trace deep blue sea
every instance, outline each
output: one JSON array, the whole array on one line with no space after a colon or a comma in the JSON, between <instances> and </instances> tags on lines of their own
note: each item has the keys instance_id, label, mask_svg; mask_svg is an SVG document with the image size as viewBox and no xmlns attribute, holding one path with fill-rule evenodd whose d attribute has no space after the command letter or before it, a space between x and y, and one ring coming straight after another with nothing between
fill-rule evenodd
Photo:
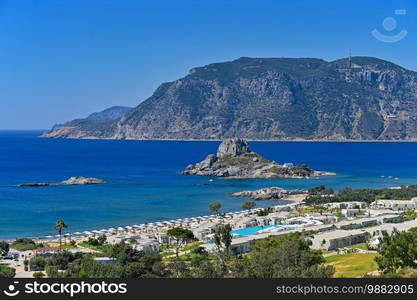
<instances>
[{"instance_id":1,"label":"deep blue sea","mask_svg":"<svg viewBox=\"0 0 417 300\"><path fill-rule=\"evenodd\" d=\"M36 237L54 234L53 225L57 219L64 219L69 225L68 231L82 231L209 214L208 204L214 201L221 201L224 211L238 211L244 199L230 197L231 192L273 186L277 186L289 189L311 187L321 184L337 189L348 186L355 187L388 187L417 183L417 143L369 143L303 142L250 142L251 149L276 162L306 163L314 169L337 172L338 176L315 179L279 179L229 180L216 178L212 181L205 177L185 176L178 173L189 164L199 162L208 154L216 152L219 142L134 141L110 140L74 140L37 138L42 133L38 131L0 131L0 239L19 237ZM98 177L109 182L103 185L23 188L16 185L27 182L56 182L64 180L72 176ZM269 202L257 202L258 207L272 204Z\"/></svg>"}]
</instances>

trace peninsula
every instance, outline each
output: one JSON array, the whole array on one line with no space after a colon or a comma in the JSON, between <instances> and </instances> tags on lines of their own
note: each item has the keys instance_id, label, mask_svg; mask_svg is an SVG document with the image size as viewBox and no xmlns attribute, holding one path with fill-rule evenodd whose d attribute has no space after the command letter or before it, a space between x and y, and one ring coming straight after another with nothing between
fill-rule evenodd
<instances>
[{"instance_id":1,"label":"peninsula","mask_svg":"<svg viewBox=\"0 0 417 300\"><path fill-rule=\"evenodd\" d=\"M280 165L275 162L266 159L260 155L250 150L246 140L237 138L223 140L219 147L216 155L212 154L208 155L203 161L194 165L190 165L181 173L185 175L212 176L230 178L239 178L243 179L248 178L308 178L312 176L335 175L335 173L320 171L316 171L303 164L298 166L288 165Z\"/></svg>"}]
</instances>

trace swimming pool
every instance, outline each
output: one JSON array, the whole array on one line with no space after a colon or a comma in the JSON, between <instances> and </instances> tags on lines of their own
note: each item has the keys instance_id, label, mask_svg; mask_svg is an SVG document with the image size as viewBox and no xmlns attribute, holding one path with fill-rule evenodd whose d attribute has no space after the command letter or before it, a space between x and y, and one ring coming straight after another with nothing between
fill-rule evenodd
<instances>
[{"instance_id":1,"label":"swimming pool","mask_svg":"<svg viewBox=\"0 0 417 300\"><path fill-rule=\"evenodd\" d=\"M270 232L274 232L284 230L299 228L299 226L297 225L267 225L263 226L257 226L239 229L231 231L233 238L236 238L248 236L260 233L268 232L267 228L268 229L270 229Z\"/></svg>"}]
</instances>

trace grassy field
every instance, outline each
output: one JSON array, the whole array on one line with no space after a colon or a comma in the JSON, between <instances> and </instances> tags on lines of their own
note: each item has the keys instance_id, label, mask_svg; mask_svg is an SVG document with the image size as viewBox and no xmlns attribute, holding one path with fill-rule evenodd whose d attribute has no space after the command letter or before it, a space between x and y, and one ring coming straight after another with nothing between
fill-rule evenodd
<instances>
[{"instance_id":1,"label":"grassy field","mask_svg":"<svg viewBox=\"0 0 417 300\"><path fill-rule=\"evenodd\" d=\"M339 277L352 278L360 276L366 273L371 272L377 269L377 265L374 260L374 259L377 254L359 253L349 253L351 254L337 255L330 256L326 258L326 265L333 265L336 270L334 277Z\"/></svg>"},{"instance_id":2,"label":"grassy field","mask_svg":"<svg viewBox=\"0 0 417 300\"><path fill-rule=\"evenodd\" d=\"M367 245L366 243L360 243L358 244L353 245L346 247L348 248L352 248L352 249L356 248L364 250L368 250Z\"/></svg>"}]
</instances>

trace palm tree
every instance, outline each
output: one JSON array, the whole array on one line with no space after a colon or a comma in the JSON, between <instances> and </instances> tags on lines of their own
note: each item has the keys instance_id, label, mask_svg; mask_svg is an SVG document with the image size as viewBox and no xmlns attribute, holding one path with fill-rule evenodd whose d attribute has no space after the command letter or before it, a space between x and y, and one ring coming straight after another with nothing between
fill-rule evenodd
<instances>
[{"instance_id":1,"label":"palm tree","mask_svg":"<svg viewBox=\"0 0 417 300\"><path fill-rule=\"evenodd\" d=\"M62 247L62 233L63 229L68 227L68 225L62 220L57 220L55 225L54 228L59 234L59 244L60 250Z\"/></svg>"}]
</instances>

